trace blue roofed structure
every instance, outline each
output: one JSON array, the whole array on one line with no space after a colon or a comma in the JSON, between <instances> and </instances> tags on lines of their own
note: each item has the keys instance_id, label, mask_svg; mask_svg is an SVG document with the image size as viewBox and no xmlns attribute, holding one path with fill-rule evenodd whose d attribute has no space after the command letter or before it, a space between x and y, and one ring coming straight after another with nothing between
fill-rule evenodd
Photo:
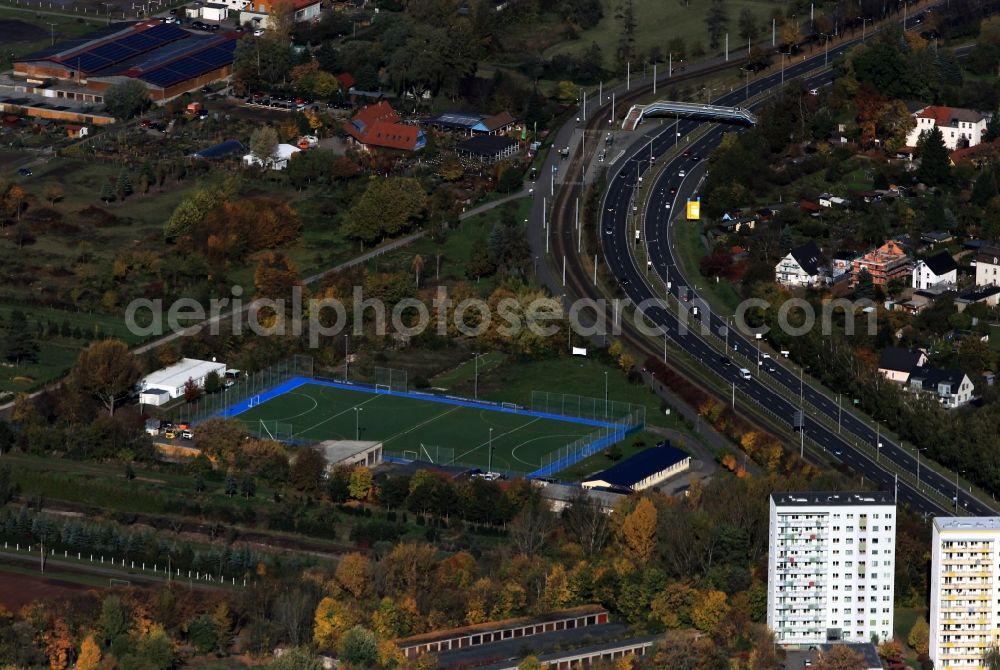
<instances>
[{"instance_id":1,"label":"blue roofed structure","mask_svg":"<svg viewBox=\"0 0 1000 670\"><path fill-rule=\"evenodd\" d=\"M234 139L229 139L220 143L191 154L191 157L202 159L217 159L235 155L241 156L247 151L242 143Z\"/></svg>"},{"instance_id":2,"label":"blue roofed structure","mask_svg":"<svg viewBox=\"0 0 1000 670\"><path fill-rule=\"evenodd\" d=\"M666 442L644 450L597 474L590 476L581 483L584 488L626 489L632 491L640 491L654 486L676 475L687 471L690 466L690 455Z\"/></svg>"}]
</instances>

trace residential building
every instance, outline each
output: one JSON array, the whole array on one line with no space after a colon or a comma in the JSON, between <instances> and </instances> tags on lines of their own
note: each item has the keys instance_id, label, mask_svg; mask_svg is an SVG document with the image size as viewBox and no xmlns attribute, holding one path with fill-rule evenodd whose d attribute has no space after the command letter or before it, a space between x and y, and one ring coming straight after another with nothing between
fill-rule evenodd
<instances>
[{"instance_id":1,"label":"residential building","mask_svg":"<svg viewBox=\"0 0 1000 670\"><path fill-rule=\"evenodd\" d=\"M821 253L815 242L810 241L792 250L782 258L776 266L775 272L777 283L788 286L810 286L816 284L819 278L819 264Z\"/></svg>"},{"instance_id":2,"label":"residential building","mask_svg":"<svg viewBox=\"0 0 1000 670\"><path fill-rule=\"evenodd\" d=\"M837 278L842 276L851 272L854 259L858 257L858 253L851 251L839 251L835 253L831 262L831 273L833 278Z\"/></svg>"},{"instance_id":3,"label":"residential building","mask_svg":"<svg viewBox=\"0 0 1000 670\"><path fill-rule=\"evenodd\" d=\"M935 394L943 407L950 409L956 408L968 404L973 396L974 385L966 374L960 370L954 370L931 368L920 368L912 372L907 383L907 389L916 392L923 392Z\"/></svg>"},{"instance_id":4,"label":"residential building","mask_svg":"<svg viewBox=\"0 0 1000 670\"><path fill-rule=\"evenodd\" d=\"M967 306L978 303L982 303L989 307L996 307L1000 302L1000 285L987 285L971 291L965 292L956 297L954 303L959 313L963 312Z\"/></svg>"},{"instance_id":5,"label":"residential building","mask_svg":"<svg viewBox=\"0 0 1000 670\"><path fill-rule=\"evenodd\" d=\"M891 492L802 492L798 493L773 493L770 498L767 623L775 635L776 642L783 645L815 645L833 642L867 643L873 639L886 640L893 635L893 600L896 506Z\"/></svg>"},{"instance_id":6,"label":"residential building","mask_svg":"<svg viewBox=\"0 0 1000 670\"><path fill-rule=\"evenodd\" d=\"M976 255L976 286L1000 286L1000 248L984 248Z\"/></svg>"},{"instance_id":7,"label":"residential building","mask_svg":"<svg viewBox=\"0 0 1000 670\"><path fill-rule=\"evenodd\" d=\"M817 661L820 655L831 653L836 645L832 644L811 645L808 649L787 650L783 670L810 670ZM864 665L856 666L857 670L884 670L876 647L870 643L862 644L846 644L851 651L860 656Z\"/></svg>"},{"instance_id":8,"label":"residential building","mask_svg":"<svg viewBox=\"0 0 1000 670\"><path fill-rule=\"evenodd\" d=\"M978 111L942 106L928 106L915 113L916 126L907 136L906 145L910 147L916 147L921 134L929 131L936 127L942 132L945 146L950 150L975 146L980 143L988 121L987 117Z\"/></svg>"},{"instance_id":9,"label":"residential building","mask_svg":"<svg viewBox=\"0 0 1000 670\"><path fill-rule=\"evenodd\" d=\"M913 371L923 366L927 360L926 355L920 350L895 347L887 347L881 352L878 364L878 372L891 381L904 384L908 381Z\"/></svg>"},{"instance_id":10,"label":"residential building","mask_svg":"<svg viewBox=\"0 0 1000 670\"><path fill-rule=\"evenodd\" d=\"M309 21L319 18L321 10L321 0L253 0L240 13L239 20L241 24L251 23L256 27L267 29L273 27L272 18L276 12L286 11L285 4L290 5L287 10L293 12L293 21L298 22Z\"/></svg>"},{"instance_id":11,"label":"residential building","mask_svg":"<svg viewBox=\"0 0 1000 670\"><path fill-rule=\"evenodd\" d=\"M908 278L912 268L910 258L898 241L890 240L878 248L867 253L853 261L851 285L856 287L861 271L865 270L869 273L875 286L884 286L893 280Z\"/></svg>"},{"instance_id":12,"label":"residential building","mask_svg":"<svg viewBox=\"0 0 1000 670\"><path fill-rule=\"evenodd\" d=\"M957 282L957 264L948 252L943 251L933 256L917 262L914 266L912 272L912 288L923 290L935 287L955 286Z\"/></svg>"},{"instance_id":13,"label":"residential building","mask_svg":"<svg viewBox=\"0 0 1000 670\"><path fill-rule=\"evenodd\" d=\"M426 144L425 134L418 126L403 124L400 117L386 101L380 101L374 104L363 107L350 121L344 124L343 129L360 148L367 150L377 148L415 151L423 148Z\"/></svg>"},{"instance_id":14,"label":"residential building","mask_svg":"<svg viewBox=\"0 0 1000 670\"><path fill-rule=\"evenodd\" d=\"M639 491L650 488L690 469L690 455L664 441L656 446L643 450L619 463L582 481L581 485L585 488L598 488L616 490Z\"/></svg>"},{"instance_id":15,"label":"residential building","mask_svg":"<svg viewBox=\"0 0 1000 670\"><path fill-rule=\"evenodd\" d=\"M983 656L988 649L1000 643L1000 609L994 605L1000 598L1000 517L938 517L933 520L930 592L930 617L929 656L938 670L985 670Z\"/></svg>"}]
</instances>

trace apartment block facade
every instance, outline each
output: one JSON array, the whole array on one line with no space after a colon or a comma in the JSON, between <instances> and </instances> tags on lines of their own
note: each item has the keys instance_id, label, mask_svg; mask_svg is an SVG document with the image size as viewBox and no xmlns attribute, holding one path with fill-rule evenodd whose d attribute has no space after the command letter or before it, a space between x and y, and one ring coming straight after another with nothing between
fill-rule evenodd
<instances>
[{"instance_id":1,"label":"apartment block facade","mask_svg":"<svg viewBox=\"0 0 1000 670\"><path fill-rule=\"evenodd\" d=\"M893 611L896 505L892 494L883 492L805 492L801 493L773 493L770 499L768 598L767 622L780 645L810 645L841 641L853 643L890 639L893 629Z\"/></svg>"},{"instance_id":2,"label":"apartment block facade","mask_svg":"<svg viewBox=\"0 0 1000 670\"><path fill-rule=\"evenodd\" d=\"M939 517L934 519L933 526L930 601L930 641L929 654L938 670L973 670L985 668L983 657L989 648L1000 643L1000 517Z\"/></svg>"}]
</instances>

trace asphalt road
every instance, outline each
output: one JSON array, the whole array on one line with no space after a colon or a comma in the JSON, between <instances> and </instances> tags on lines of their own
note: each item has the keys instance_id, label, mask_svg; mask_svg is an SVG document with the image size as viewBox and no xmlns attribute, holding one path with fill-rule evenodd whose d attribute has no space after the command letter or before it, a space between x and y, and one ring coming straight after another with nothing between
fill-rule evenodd
<instances>
[{"instance_id":1,"label":"asphalt road","mask_svg":"<svg viewBox=\"0 0 1000 670\"><path fill-rule=\"evenodd\" d=\"M725 361L719 350L708 345L708 334L696 332L709 327L714 333L725 334L725 318L710 312L706 303L698 298L695 288L701 277L692 282L680 273L668 230L678 216L683 222L684 203L695 191L706 169L705 158L734 127L712 126L704 136L690 143L685 136L701 125L697 120L668 124L647 143L635 143L611 169L601 225L601 233L605 259L627 297L636 305L652 300L645 313L650 322L744 396L789 425L799 407L763 383L759 375L766 375L798 397L801 392L804 402L836 423L840 414L843 431L852 433L875 447L876 432L848 412L838 413L838 405L807 382L800 382L800 374L775 359L752 371L750 380L743 379L738 364ZM878 465L867 453L852 446L824 423L814 420L807 408L805 422L806 436L884 490L893 490L895 477ZM652 267L639 269L633 255L636 242L634 224L628 219L638 176L650 167L650 156L660 156L676 143L683 143L689 156L680 156L669 163L657 180L642 220L641 243L647 245ZM959 505L974 515L994 515L995 511L936 472L922 467L919 472L921 489L933 488L950 499L957 494ZM663 307L652 287L652 282L662 282L678 300L683 286L689 299L678 303L687 310L694 300L699 307L699 318L688 318L688 328L681 329L676 316ZM782 75L777 71L712 102L717 105L746 106L746 99L781 84ZM897 499L919 512L938 515L954 513L954 509L946 510L914 489L908 482L899 481ZM916 455L882 436L879 458L890 460L903 470L917 473ZM826 56L822 53L785 67L785 81L821 67ZM738 353L754 355L756 345L734 330L728 332L729 347ZM825 73L803 81L807 90L830 84L832 75ZM845 45L829 51L830 60L851 45Z\"/></svg>"}]
</instances>

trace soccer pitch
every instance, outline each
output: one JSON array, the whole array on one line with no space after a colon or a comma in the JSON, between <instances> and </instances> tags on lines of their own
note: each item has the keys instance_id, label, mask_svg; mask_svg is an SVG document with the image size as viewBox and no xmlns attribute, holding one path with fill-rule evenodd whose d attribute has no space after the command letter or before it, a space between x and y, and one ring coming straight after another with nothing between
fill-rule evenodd
<instances>
[{"instance_id":1,"label":"soccer pitch","mask_svg":"<svg viewBox=\"0 0 1000 670\"><path fill-rule=\"evenodd\" d=\"M489 463L489 448L493 447L492 469L516 472L535 472L550 462L552 454L583 438L621 430L621 426L608 422L567 417L453 399L348 387L338 384L304 380L243 403L229 412L244 423L251 432L266 436L278 426L290 431L294 440L308 442L361 439L382 442L386 453L447 464L451 462L486 469Z\"/></svg>"}]
</instances>

